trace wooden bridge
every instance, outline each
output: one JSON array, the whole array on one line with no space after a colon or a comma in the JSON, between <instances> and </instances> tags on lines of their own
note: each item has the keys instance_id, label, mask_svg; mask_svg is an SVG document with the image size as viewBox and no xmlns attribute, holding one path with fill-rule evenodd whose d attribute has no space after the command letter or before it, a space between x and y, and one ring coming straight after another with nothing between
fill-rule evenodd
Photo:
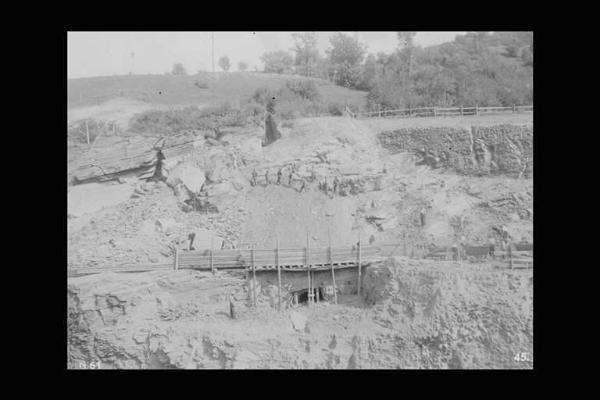
<instances>
[{"instance_id":1,"label":"wooden bridge","mask_svg":"<svg viewBox=\"0 0 600 400\"><path fill-rule=\"evenodd\" d=\"M106 272L136 272L175 269L189 269L213 271L223 269L239 269L253 271L281 270L286 271L305 271L309 269L313 271L346 268L354 268L386 257L392 254L399 246L394 244L387 244L376 246L362 246L358 244L351 247L336 247L316 248L312 249L308 246L304 248L245 249L225 250L204 250L196 251L176 250L173 263L105 266L78 268L71 268L68 272L68 276L76 276Z\"/></svg>"}]
</instances>

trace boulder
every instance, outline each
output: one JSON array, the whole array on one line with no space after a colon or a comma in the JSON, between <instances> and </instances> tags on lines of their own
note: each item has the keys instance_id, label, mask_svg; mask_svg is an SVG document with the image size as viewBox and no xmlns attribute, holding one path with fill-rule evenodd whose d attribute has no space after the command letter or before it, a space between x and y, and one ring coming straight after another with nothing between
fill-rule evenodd
<instances>
[{"instance_id":1,"label":"boulder","mask_svg":"<svg viewBox=\"0 0 600 400\"><path fill-rule=\"evenodd\" d=\"M166 233L170 232L178 225L174 219L170 218L171 219L160 219L156 220L155 225L157 229L164 233Z\"/></svg>"},{"instance_id":2,"label":"boulder","mask_svg":"<svg viewBox=\"0 0 600 400\"><path fill-rule=\"evenodd\" d=\"M293 311L291 312L290 313L290 319L292 323L293 328L298 331L302 332L305 330L307 321L307 317L299 312Z\"/></svg>"},{"instance_id":3,"label":"boulder","mask_svg":"<svg viewBox=\"0 0 600 400\"><path fill-rule=\"evenodd\" d=\"M223 155L221 155L216 157L212 157L210 161L211 167L207 172L206 176L210 182L217 183L222 182L229 179L231 175L230 172L230 168L227 164L227 162L223 159Z\"/></svg>"},{"instance_id":4,"label":"boulder","mask_svg":"<svg viewBox=\"0 0 600 400\"><path fill-rule=\"evenodd\" d=\"M211 247L211 239L212 241L212 246L213 250L220 250L223 244L224 239L215 233L209 230L200 228L189 233L195 233L195 237L193 241L193 247L197 250L209 250ZM186 241L186 246L189 246L189 241Z\"/></svg>"},{"instance_id":5,"label":"boulder","mask_svg":"<svg viewBox=\"0 0 600 400\"><path fill-rule=\"evenodd\" d=\"M205 182L205 173L199 168L186 164L180 164L171 170L167 182L168 186L174 187L180 184L184 185L190 192L198 194Z\"/></svg>"}]
</instances>

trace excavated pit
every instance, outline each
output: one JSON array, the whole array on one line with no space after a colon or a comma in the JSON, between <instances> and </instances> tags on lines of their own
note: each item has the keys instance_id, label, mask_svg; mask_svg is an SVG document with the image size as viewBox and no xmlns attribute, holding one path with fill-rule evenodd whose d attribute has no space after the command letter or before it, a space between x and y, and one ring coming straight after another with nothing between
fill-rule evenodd
<instances>
[{"instance_id":1,"label":"excavated pit","mask_svg":"<svg viewBox=\"0 0 600 400\"><path fill-rule=\"evenodd\" d=\"M311 248L354 245L359 235L371 244L396 243L394 255L426 256L433 247L446 246L462 236L472 248L484 245L490 235L498 236L500 225L506 225L512 238L532 240L532 126L496 123L488 126L401 128L375 132L358 120L335 118L297 121L291 131L282 130L282 138L261 149L259 131L249 135L225 135L223 144L196 143L192 153L175 159L166 153L167 181L132 185L132 197L69 222L69 263L79 266L171 262L175 245L184 249L191 232L196 232L196 250L215 244L221 248L274 248L278 238L283 247L303 248L309 239ZM506 271L484 264L420 261L399 257L363 268L362 299L358 299L356 269L341 270L336 276L339 304L333 304L320 287L320 302L309 307L305 273L294 278L283 275L283 311L278 311L277 273L259 274L257 307L252 307L251 287L244 273L219 272L215 275L196 271L172 271L131 274L101 274L70 279L68 288L69 366L77 369L82 361L101 361L101 368L335 368L531 368L531 362L515 361L515 354L532 354L532 270ZM217 207L211 212L184 207L190 190ZM284 178L293 170L293 179L274 183L278 169L284 168ZM427 222L421 227L418 210L427 207ZM230 318L229 297L235 298L236 319ZM253 187L249 181L255 167L260 181ZM330 287L328 272L315 283ZM332 190L335 176L341 182L335 195ZM271 183L261 182L268 169ZM186 191L174 190L184 183ZM410 155L422 152L417 161Z\"/></svg>"}]
</instances>

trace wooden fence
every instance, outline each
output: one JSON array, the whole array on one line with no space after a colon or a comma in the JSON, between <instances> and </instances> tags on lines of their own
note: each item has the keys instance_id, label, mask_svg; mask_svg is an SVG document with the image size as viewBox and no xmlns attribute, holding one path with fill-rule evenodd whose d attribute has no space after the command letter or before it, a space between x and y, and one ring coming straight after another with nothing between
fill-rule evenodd
<instances>
[{"instance_id":1,"label":"wooden fence","mask_svg":"<svg viewBox=\"0 0 600 400\"><path fill-rule=\"evenodd\" d=\"M533 112L533 105L523 105L519 106L515 105L506 107L480 107L477 105L470 107L433 107L411 108L388 110L381 110L369 112L363 112L351 113L352 117L359 118L386 117L435 117L458 116L475 115L494 114L517 113L525 113Z\"/></svg>"},{"instance_id":2,"label":"wooden fence","mask_svg":"<svg viewBox=\"0 0 600 400\"><path fill-rule=\"evenodd\" d=\"M513 244L513 251L503 250L495 250L493 257L489 253L489 246L463 246L458 248L458 256L459 260L488 260L505 265L511 268L533 268L533 245L527 246ZM452 253L452 249L444 247L431 252L424 257L426 258L440 260L451 260L455 257Z\"/></svg>"}]
</instances>

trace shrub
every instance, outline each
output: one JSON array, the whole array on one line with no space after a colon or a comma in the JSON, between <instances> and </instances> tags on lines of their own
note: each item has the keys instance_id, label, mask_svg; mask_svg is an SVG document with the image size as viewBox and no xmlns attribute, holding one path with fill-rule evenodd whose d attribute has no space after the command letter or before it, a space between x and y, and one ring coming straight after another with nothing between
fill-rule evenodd
<instances>
[{"instance_id":1,"label":"shrub","mask_svg":"<svg viewBox=\"0 0 600 400\"><path fill-rule=\"evenodd\" d=\"M327 105L327 111L331 114L336 116L340 116L344 114L345 109L345 105L340 103L336 103L332 102Z\"/></svg>"},{"instance_id":2,"label":"shrub","mask_svg":"<svg viewBox=\"0 0 600 400\"><path fill-rule=\"evenodd\" d=\"M130 130L134 132L147 133L158 133L163 134L173 133L184 130L201 130L212 129L222 126L244 126L248 121L250 114L245 111L234 107L227 102L217 106L212 106L201 109L194 107L189 107L181 109L165 110L151 110L134 116L130 124Z\"/></svg>"},{"instance_id":3,"label":"shrub","mask_svg":"<svg viewBox=\"0 0 600 400\"><path fill-rule=\"evenodd\" d=\"M255 91L251 99L253 101L264 106L266 106L268 100L275 96L275 97L279 96L277 92L267 87L260 87L255 90Z\"/></svg>"},{"instance_id":4,"label":"shrub","mask_svg":"<svg viewBox=\"0 0 600 400\"><path fill-rule=\"evenodd\" d=\"M68 127L67 134L68 139L74 143L78 143L87 144L86 124L86 120L81 120L72 125ZM93 143L97 136L103 134L110 133L110 128L106 122L92 119L87 119L87 131L89 134L90 143Z\"/></svg>"},{"instance_id":5,"label":"shrub","mask_svg":"<svg viewBox=\"0 0 600 400\"><path fill-rule=\"evenodd\" d=\"M315 82L311 80L303 79L301 80L288 80L285 86L292 94L308 100L315 101L320 100L321 95L317 86Z\"/></svg>"},{"instance_id":6,"label":"shrub","mask_svg":"<svg viewBox=\"0 0 600 400\"><path fill-rule=\"evenodd\" d=\"M184 67L182 63L177 63L173 65L172 70L172 75L187 75L187 72Z\"/></svg>"},{"instance_id":7,"label":"shrub","mask_svg":"<svg viewBox=\"0 0 600 400\"><path fill-rule=\"evenodd\" d=\"M249 102L251 103L246 104L244 108L244 113L250 117L262 117L264 114L266 109L265 108L262 104L254 102Z\"/></svg>"}]
</instances>

